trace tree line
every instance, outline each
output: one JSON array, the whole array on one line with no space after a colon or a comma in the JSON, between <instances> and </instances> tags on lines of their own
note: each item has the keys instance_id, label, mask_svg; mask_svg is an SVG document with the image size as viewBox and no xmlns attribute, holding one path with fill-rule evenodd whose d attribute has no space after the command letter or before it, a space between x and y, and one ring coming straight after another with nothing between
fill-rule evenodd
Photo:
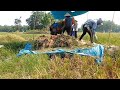
<instances>
[{"instance_id":1,"label":"tree line","mask_svg":"<svg viewBox=\"0 0 120 90\"><path fill-rule=\"evenodd\" d=\"M97 31L100 32L110 32L108 31L115 32L120 32L120 25L118 25L113 22L109 20L108 21L104 21L102 26L99 27Z\"/></svg>"},{"instance_id":2,"label":"tree line","mask_svg":"<svg viewBox=\"0 0 120 90\"><path fill-rule=\"evenodd\" d=\"M0 24L0 32L14 32L18 31L21 32L25 32L31 30L49 30L49 27L55 20L51 13L50 12L48 13L41 11L33 11L29 18L26 19L26 21L28 25L26 25L22 26L21 23L22 23L21 20L21 16L19 19L15 19L14 22L15 25L7 26L8 25L1 26ZM112 30L111 32L120 32L120 25L118 25L113 22L109 20L107 21L103 21L103 25L98 28L97 31L100 32L109 32L111 30ZM79 31L82 31L81 27L80 29L79 27Z\"/></svg>"},{"instance_id":3,"label":"tree line","mask_svg":"<svg viewBox=\"0 0 120 90\"><path fill-rule=\"evenodd\" d=\"M13 25L9 26L6 25L2 26L0 24L0 32L14 32L18 31L18 29L15 28L17 27ZM29 26L25 25L23 26L19 26L19 33L20 32L25 32L29 30Z\"/></svg>"}]
</instances>

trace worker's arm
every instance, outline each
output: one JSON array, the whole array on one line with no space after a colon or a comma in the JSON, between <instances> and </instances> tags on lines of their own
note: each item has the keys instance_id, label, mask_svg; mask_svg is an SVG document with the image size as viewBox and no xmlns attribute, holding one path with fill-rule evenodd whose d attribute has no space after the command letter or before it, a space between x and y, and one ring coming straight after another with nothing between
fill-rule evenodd
<instances>
[{"instance_id":1,"label":"worker's arm","mask_svg":"<svg viewBox=\"0 0 120 90\"><path fill-rule=\"evenodd\" d=\"M65 19L63 22L63 25L61 29L63 32L63 30L65 27Z\"/></svg>"},{"instance_id":2,"label":"worker's arm","mask_svg":"<svg viewBox=\"0 0 120 90\"><path fill-rule=\"evenodd\" d=\"M76 19L72 18L72 25L75 24L75 20Z\"/></svg>"},{"instance_id":3,"label":"worker's arm","mask_svg":"<svg viewBox=\"0 0 120 90\"><path fill-rule=\"evenodd\" d=\"M94 22L92 28L92 30L96 31L97 25L98 24Z\"/></svg>"}]
</instances>

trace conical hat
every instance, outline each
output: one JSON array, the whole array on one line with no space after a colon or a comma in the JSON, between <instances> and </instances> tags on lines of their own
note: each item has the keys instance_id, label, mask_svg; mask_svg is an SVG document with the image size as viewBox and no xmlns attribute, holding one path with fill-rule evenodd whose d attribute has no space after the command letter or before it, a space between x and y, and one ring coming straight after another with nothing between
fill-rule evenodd
<instances>
[{"instance_id":1,"label":"conical hat","mask_svg":"<svg viewBox=\"0 0 120 90\"><path fill-rule=\"evenodd\" d=\"M63 16L72 16L68 13L67 13Z\"/></svg>"}]
</instances>

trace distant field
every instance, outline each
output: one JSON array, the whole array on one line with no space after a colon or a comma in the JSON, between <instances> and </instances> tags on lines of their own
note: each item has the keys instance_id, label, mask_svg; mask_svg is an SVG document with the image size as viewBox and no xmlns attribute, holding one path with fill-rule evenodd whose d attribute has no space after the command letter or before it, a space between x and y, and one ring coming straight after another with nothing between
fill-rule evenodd
<instances>
[{"instance_id":1,"label":"distant field","mask_svg":"<svg viewBox=\"0 0 120 90\"><path fill-rule=\"evenodd\" d=\"M109 33L97 33L99 43L104 44L108 44L106 45L111 44L112 44L120 46L120 33L110 33L110 37L109 38ZM27 40L36 38L41 35L45 35L50 36L49 34L30 34L16 33L12 33L18 35L26 39ZM89 38L88 34L86 34L83 39L85 40L89 40ZM0 35L5 35L8 33L1 32ZM78 39L82 33L80 31L78 34ZM66 33L65 32L65 34L66 34ZM110 40L110 41L109 42L109 40Z\"/></svg>"},{"instance_id":2,"label":"distant field","mask_svg":"<svg viewBox=\"0 0 120 90\"><path fill-rule=\"evenodd\" d=\"M12 34L10 33L0 33L0 44L4 44L5 46L4 48L0 48L0 78L2 79L6 78L15 79L37 79L41 78L48 79L52 79L56 78L61 79L90 79L105 79L114 78L112 79L120 78L120 51L117 52L116 51L114 56L111 56L109 55L105 52L103 63L100 65L96 65L94 62L94 58L90 57L84 57L86 56L81 57L77 55L76 54L73 58L73 60L69 60L67 57L64 61L59 58L61 57L56 57L57 59L52 61L50 60L49 59L47 55L27 55L19 57L20 58L16 57L17 53L23 48L26 42L30 42L32 40L36 38L41 35L44 35L42 34L26 34L17 32ZM97 33L99 43L105 45L115 45L120 46L120 33L111 33L109 38L109 33ZM89 41L89 38L88 33L83 39L87 41ZM79 36L83 33L78 33L78 37L81 37ZM45 35L49 36L49 34L45 34ZM116 60L116 61L114 60L115 58Z\"/></svg>"}]
</instances>

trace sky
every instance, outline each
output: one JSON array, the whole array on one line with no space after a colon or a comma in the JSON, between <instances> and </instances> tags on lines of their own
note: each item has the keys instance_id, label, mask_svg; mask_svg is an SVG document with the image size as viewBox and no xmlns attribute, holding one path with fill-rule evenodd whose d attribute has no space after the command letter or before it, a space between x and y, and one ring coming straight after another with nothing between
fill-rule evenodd
<instances>
[{"instance_id":1,"label":"sky","mask_svg":"<svg viewBox=\"0 0 120 90\"><path fill-rule=\"evenodd\" d=\"M26 21L27 17L28 19L29 17L32 13L31 12L33 11L0 11L0 25L3 25L1 26L6 25L14 25L14 19L22 17L21 18L22 23L20 24L25 25L27 25ZM86 13L78 16L73 17L78 21L78 27L82 27L80 26L88 19L95 19L102 18L104 20L111 20L112 22L112 19L114 11L90 11ZM120 11L115 11L114 18L113 20L115 24L116 24L120 25ZM50 11L45 11L48 12Z\"/></svg>"}]
</instances>

